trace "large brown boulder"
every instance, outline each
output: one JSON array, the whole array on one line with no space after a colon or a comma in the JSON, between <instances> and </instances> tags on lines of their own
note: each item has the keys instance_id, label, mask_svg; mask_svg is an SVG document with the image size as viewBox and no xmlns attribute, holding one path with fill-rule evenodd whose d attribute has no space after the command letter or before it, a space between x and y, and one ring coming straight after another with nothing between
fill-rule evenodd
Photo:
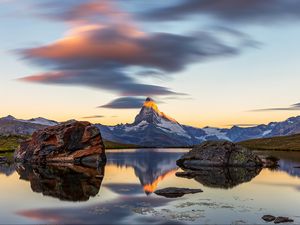
<instances>
[{"instance_id":1,"label":"large brown boulder","mask_svg":"<svg viewBox=\"0 0 300 225\"><path fill-rule=\"evenodd\" d=\"M239 167L259 167L263 166L262 160L251 151L243 147L228 141L208 141L196 146L189 152L185 154L177 161L177 165L184 168L197 170L203 168L203 166L220 167L232 166Z\"/></svg>"},{"instance_id":2,"label":"large brown boulder","mask_svg":"<svg viewBox=\"0 0 300 225\"><path fill-rule=\"evenodd\" d=\"M81 122L72 120L34 132L31 138L21 143L19 148L15 151L15 161L20 162L42 163L53 162L67 162L78 163L84 161L105 161L105 150L99 129L87 122Z\"/></svg>"}]
</instances>

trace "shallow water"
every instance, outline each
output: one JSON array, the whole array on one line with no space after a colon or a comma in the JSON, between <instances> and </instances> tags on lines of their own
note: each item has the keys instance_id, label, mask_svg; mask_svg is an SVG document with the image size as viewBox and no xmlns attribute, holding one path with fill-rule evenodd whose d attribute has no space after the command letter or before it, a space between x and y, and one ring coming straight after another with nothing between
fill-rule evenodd
<instances>
[{"instance_id":1,"label":"shallow water","mask_svg":"<svg viewBox=\"0 0 300 225\"><path fill-rule=\"evenodd\" d=\"M294 219L296 224L300 224L300 167L300 153L294 152L264 152L259 154L272 155L279 158L280 167L274 170L264 169L260 171L230 170L213 170L203 171L196 177L189 179L175 176L175 173L180 171L174 162L188 149L133 149L131 150L115 150L107 151L108 162L105 167L95 168L68 165L64 167L60 166L36 167L20 165L0 165L0 202L1 206L0 215L1 223L56 224L63 223L74 224L91 223L118 224L168 224L197 224L201 223L210 224L265 224L260 218L265 214L272 214L276 216L288 216ZM153 191L167 187L178 187L201 188L204 192L173 199L157 196Z\"/></svg>"}]
</instances>

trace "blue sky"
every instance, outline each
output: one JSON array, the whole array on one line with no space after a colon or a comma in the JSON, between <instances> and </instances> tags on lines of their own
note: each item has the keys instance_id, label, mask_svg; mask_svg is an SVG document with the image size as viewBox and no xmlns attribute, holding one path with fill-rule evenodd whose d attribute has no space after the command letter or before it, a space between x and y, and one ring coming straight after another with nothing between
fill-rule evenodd
<instances>
[{"instance_id":1,"label":"blue sky","mask_svg":"<svg viewBox=\"0 0 300 225\"><path fill-rule=\"evenodd\" d=\"M130 96L128 106L140 101L149 95L160 102L160 109L183 123L198 126L225 126L235 124L255 124L281 120L299 113L298 107L289 107L300 101L299 96L300 67L297 61L300 57L300 34L297 1L267 1L263 4L256 0L243 5L236 0L214 1L215 5L199 0L197 4L190 0L166 1L162 4L158 0L147 3L135 0L131 1L62 1L48 0L42 3L32 0L19 1L0 1L0 26L2 30L0 37L0 44L1 116L11 114L21 118L28 118L40 116L61 121L72 118L78 119L98 115L90 121L111 124L132 121L138 108L129 109L116 105L112 108L98 106L110 105L115 100Z\"/></svg>"}]
</instances>

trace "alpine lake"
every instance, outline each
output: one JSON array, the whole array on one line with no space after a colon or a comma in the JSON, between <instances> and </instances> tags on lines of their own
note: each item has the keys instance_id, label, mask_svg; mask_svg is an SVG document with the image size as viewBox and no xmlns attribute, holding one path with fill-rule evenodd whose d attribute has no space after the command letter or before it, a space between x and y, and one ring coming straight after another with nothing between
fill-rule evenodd
<instances>
[{"instance_id":1,"label":"alpine lake","mask_svg":"<svg viewBox=\"0 0 300 225\"><path fill-rule=\"evenodd\" d=\"M105 166L93 167L68 164L62 164L44 166L26 165L10 163L0 164L0 202L1 206L0 215L1 224L162 224L269 224L260 218L267 214L278 216L286 216L292 218L295 224L300 224L300 152L276 151L270 151L256 152L259 154L273 156L279 159L279 167L272 169L264 169L249 173L241 169L222 169L207 171L190 179L176 176L176 172L182 171L176 165L176 160L190 149L129 149L127 150L106 150L107 162ZM156 195L153 191L167 187L200 188L203 192L195 194L188 194L178 198L168 198Z\"/></svg>"}]
</instances>

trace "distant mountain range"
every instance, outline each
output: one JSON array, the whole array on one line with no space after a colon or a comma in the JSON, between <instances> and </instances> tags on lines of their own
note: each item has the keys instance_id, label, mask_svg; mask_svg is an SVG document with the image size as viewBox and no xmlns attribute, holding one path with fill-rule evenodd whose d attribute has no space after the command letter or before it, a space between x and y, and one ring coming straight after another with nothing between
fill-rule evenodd
<instances>
[{"instance_id":1,"label":"distant mountain range","mask_svg":"<svg viewBox=\"0 0 300 225\"><path fill-rule=\"evenodd\" d=\"M160 111L157 105L151 98L147 98L133 123L121 124L113 126L109 126L101 124L94 124L100 129L103 139L119 143L130 144L147 147L181 147L192 146L207 140L218 140L222 139L234 142L238 142L246 140L279 136L285 136L300 133L300 116L290 118L282 122L272 122L266 125L261 125L250 127L244 127L234 126L230 129L209 127L198 128L181 124L171 117ZM58 124L58 122L39 117L28 120L23 120L17 119L11 116L0 118L0 135L30 135L36 130L44 127Z\"/></svg>"},{"instance_id":2,"label":"distant mountain range","mask_svg":"<svg viewBox=\"0 0 300 225\"><path fill-rule=\"evenodd\" d=\"M17 119L10 115L0 119L0 135L30 135L35 131L42 128L49 126L57 125L59 123L58 122L46 119L41 117L35 118L28 120Z\"/></svg>"},{"instance_id":3,"label":"distant mountain range","mask_svg":"<svg viewBox=\"0 0 300 225\"><path fill-rule=\"evenodd\" d=\"M135 118L134 122L130 124L121 124L114 126L109 126L98 124L95 125L101 130L102 136L106 139L118 142L150 147L173 147L192 146L207 140L218 140L222 139L234 142L238 142L246 140L253 139L277 136L282 136L300 133L300 116L290 118L282 122L273 122L266 125L260 125L246 128L235 126L229 129L209 127L199 128L183 125L179 123L174 119L160 111L155 103L151 98L147 98L139 113Z\"/></svg>"}]
</instances>

